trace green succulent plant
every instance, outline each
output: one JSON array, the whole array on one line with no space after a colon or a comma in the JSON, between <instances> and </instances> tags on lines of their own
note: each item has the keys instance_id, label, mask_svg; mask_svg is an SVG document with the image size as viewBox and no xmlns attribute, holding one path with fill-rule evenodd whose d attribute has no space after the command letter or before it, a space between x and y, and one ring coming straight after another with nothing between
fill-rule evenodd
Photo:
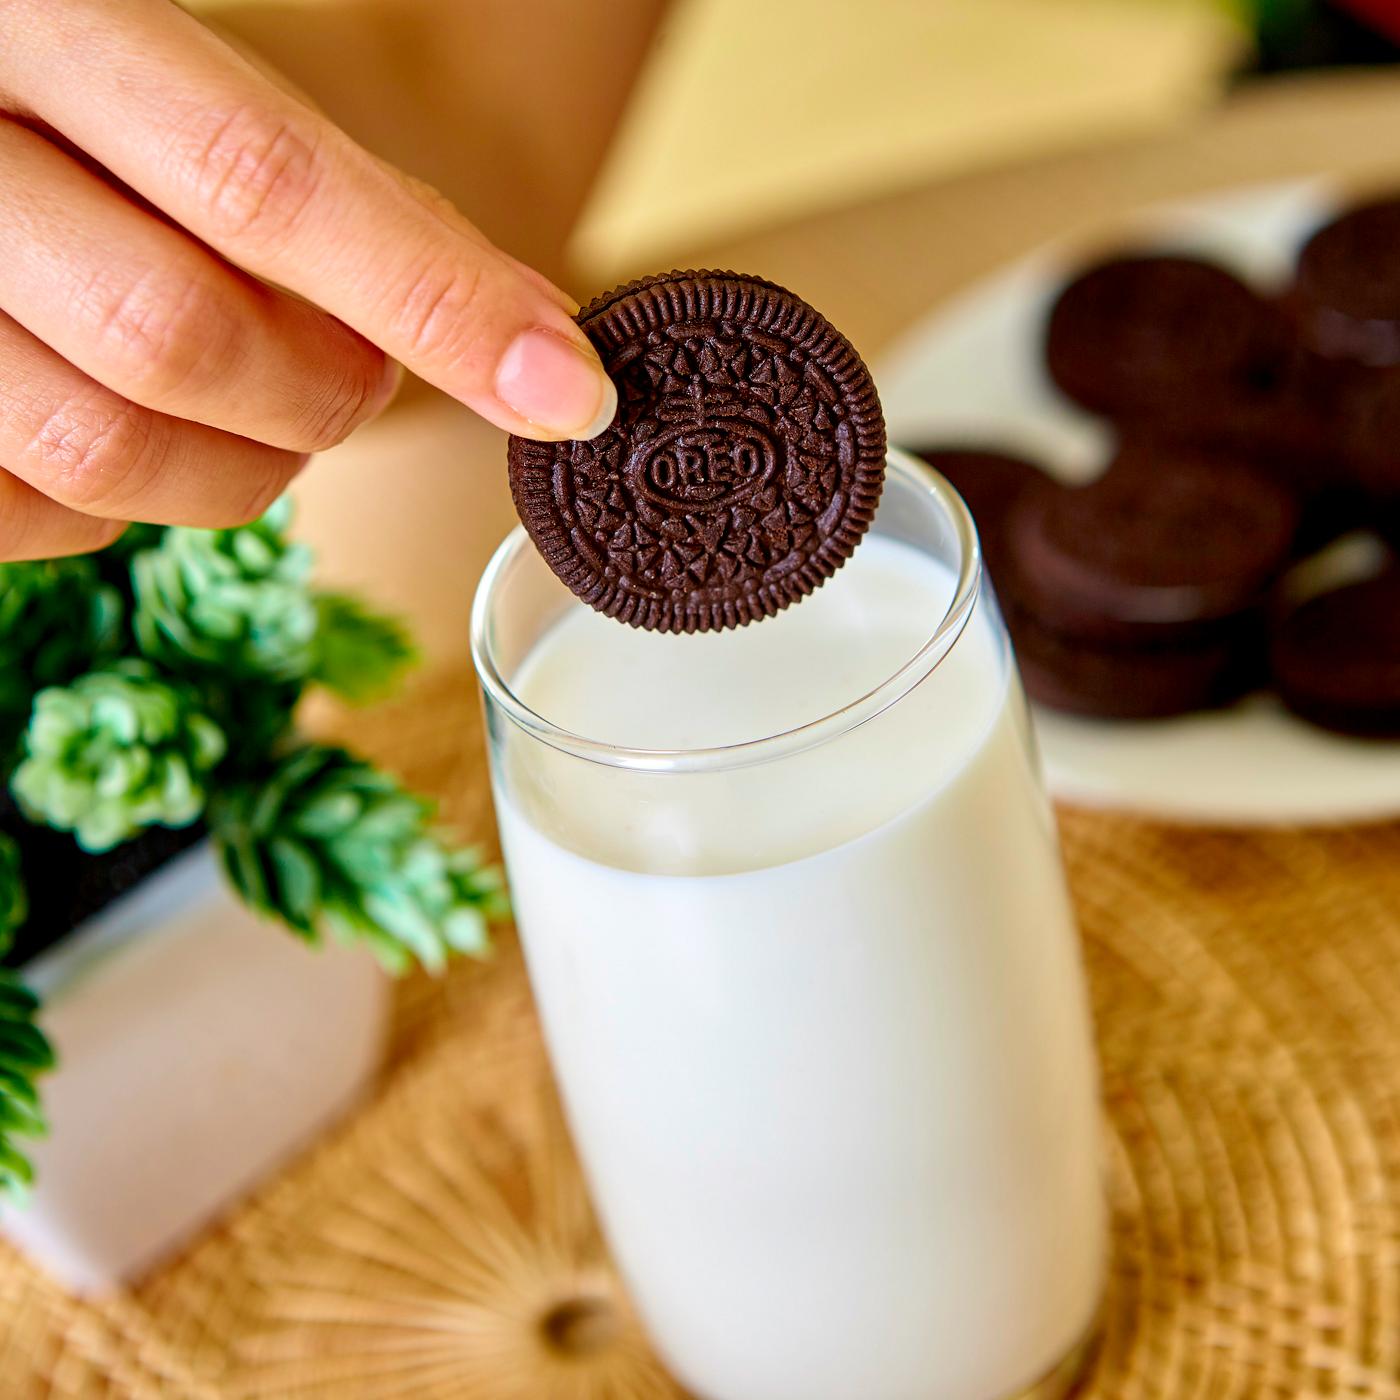
<instances>
[{"instance_id":1,"label":"green succulent plant","mask_svg":"<svg viewBox=\"0 0 1400 1400\"><path fill-rule=\"evenodd\" d=\"M18 845L12 837L0 831L0 953L9 946L13 936L24 923L28 915L29 905L23 874L21 853Z\"/></svg>"},{"instance_id":2,"label":"green succulent plant","mask_svg":"<svg viewBox=\"0 0 1400 1400\"><path fill-rule=\"evenodd\" d=\"M130 563L136 606L133 622L137 643L145 656L177 672L212 671L227 679L285 682L306 678L314 660L318 614L308 582L312 561L310 550L285 538L291 512L290 500L284 497L251 525L223 530L169 528L155 547L136 551Z\"/></svg>"},{"instance_id":3,"label":"green succulent plant","mask_svg":"<svg viewBox=\"0 0 1400 1400\"><path fill-rule=\"evenodd\" d=\"M501 876L473 851L455 848L431 828L431 806L373 766L337 748L291 745L295 707L308 686L321 685L357 702L385 692L415 656L404 626L344 594L313 590L310 554L287 537L291 506L283 499L251 525L222 531L137 525L96 558L0 566L0 758L25 819L69 832L87 852L109 851L152 825L181 826L206 818L232 883L246 902L315 942L324 928L340 940L364 944L395 972L417 963L436 970L454 953L484 954L488 922L507 911ZM54 1060L36 1020L38 1003L3 959L28 916L20 827L17 842L0 832L0 1194L21 1190L31 1171L17 1140L44 1131L36 1080Z\"/></svg>"},{"instance_id":4,"label":"green succulent plant","mask_svg":"<svg viewBox=\"0 0 1400 1400\"><path fill-rule=\"evenodd\" d=\"M0 751L9 756L27 719L34 693L45 686L66 683L115 650L122 644L123 601L117 589L101 581L94 561L86 558L0 564Z\"/></svg>"},{"instance_id":5,"label":"green succulent plant","mask_svg":"<svg viewBox=\"0 0 1400 1400\"><path fill-rule=\"evenodd\" d=\"M477 852L450 848L431 830L431 804L403 790L389 775L337 748L309 744L283 757L269 774L220 795L210 812L211 827L232 882L249 905L278 918L307 939L316 939L324 923L341 941L366 943L389 969L400 972L415 959L434 971L453 953L483 953L487 947L487 922L507 911L499 873L482 867Z\"/></svg>"},{"instance_id":6,"label":"green succulent plant","mask_svg":"<svg viewBox=\"0 0 1400 1400\"><path fill-rule=\"evenodd\" d=\"M12 970L0 967L0 1195L16 1193L33 1178L30 1164L13 1139L41 1135L47 1130L34 1080L55 1062L51 1047L35 1023L38 1002ZM0 832L0 951L4 950L27 916L28 906L24 884L20 849L12 837Z\"/></svg>"},{"instance_id":7,"label":"green succulent plant","mask_svg":"<svg viewBox=\"0 0 1400 1400\"><path fill-rule=\"evenodd\" d=\"M181 827L197 820L205 805L205 780L226 751L226 740L217 725L199 710L190 690L160 677L149 663L132 659L86 675L66 687L51 687L39 693L25 737L25 754L10 783L26 814L57 829L73 831L80 846L91 852L108 850L152 824Z\"/></svg>"},{"instance_id":8,"label":"green succulent plant","mask_svg":"<svg viewBox=\"0 0 1400 1400\"><path fill-rule=\"evenodd\" d=\"M34 1020L40 1003L11 969L0 968L0 1194L17 1195L33 1178L31 1163L13 1140L18 1137L39 1137L48 1131L35 1080L55 1064L52 1047Z\"/></svg>"},{"instance_id":9,"label":"green succulent plant","mask_svg":"<svg viewBox=\"0 0 1400 1400\"><path fill-rule=\"evenodd\" d=\"M403 671L416 660L416 651L404 625L395 618L369 610L355 597L338 593L320 593L315 597L318 616L312 678L351 701L363 702L391 691Z\"/></svg>"}]
</instances>

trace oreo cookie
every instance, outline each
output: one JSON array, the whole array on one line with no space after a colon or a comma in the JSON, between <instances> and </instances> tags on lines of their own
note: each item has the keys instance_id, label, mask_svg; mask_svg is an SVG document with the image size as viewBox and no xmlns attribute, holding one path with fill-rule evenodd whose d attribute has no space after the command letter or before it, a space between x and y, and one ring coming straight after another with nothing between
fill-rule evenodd
<instances>
[{"instance_id":1,"label":"oreo cookie","mask_svg":"<svg viewBox=\"0 0 1400 1400\"><path fill-rule=\"evenodd\" d=\"M1204 630L1255 609L1288 562L1298 523L1297 501L1285 486L1238 462L1171 446L1136 444L1125 447L1105 474L1085 487L1030 494L1016 505L1008 526L1014 565L1014 589L1023 605L1041 623L1066 636L1091 643L1154 644L1202 638Z\"/></svg>"},{"instance_id":2,"label":"oreo cookie","mask_svg":"<svg viewBox=\"0 0 1400 1400\"><path fill-rule=\"evenodd\" d=\"M1278 623L1271 640L1270 660L1274 682L1286 705L1302 717L1337 732L1368 737L1400 737L1400 565L1393 563L1382 575L1310 598Z\"/></svg>"},{"instance_id":3,"label":"oreo cookie","mask_svg":"<svg viewBox=\"0 0 1400 1400\"><path fill-rule=\"evenodd\" d=\"M1022 679L1030 698L1047 708L1099 719L1160 719L1232 702L1257 684L1258 617L1250 617L1200 638L1157 646L1119 646L1095 644L1069 638L1041 624L1011 601L1003 606Z\"/></svg>"},{"instance_id":4,"label":"oreo cookie","mask_svg":"<svg viewBox=\"0 0 1400 1400\"><path fill-rule=\"evenodd\" d=\"M508 471L517 512L548 565L589 606L627 623L659 631L694 632L732 627L771 615L820 586L849 557L872 520L883 484L886 442L880 404L869 372L851 345L809 305L779 285L734 273L685 271L636 281L594 300L578 317L618 390L619 406L613 426L592 441L546 443L511 438Z\"/></svg>"},{"instance_id":5,"label":"oreo cookie","mask_svg":"<svg viewBox=\"0 0 1400 1400\"><path fill-rule=\"evenodd\" d=\"M1189 434L1198 424L1210 424L1262 379L1270 376L1283 343L1282 321L1276 309L1228 271L1204 260L1177 256L1124 256L1101 262L1079 275L1064 288L1051 309L1046 329L1045 356L1048 373L1065 394L1084 407L1114 419L1163 421L1175 431Z\"/></svg>"},{"instance_id":6,"label":"oreo cookie","mask_svg":"<svg viewBox=\"0 0 1400 1400\"><path fill-rule=\"evenodd\" d=\"M1374 502L1367 510L1366 519L1377 535L1393 549L1400 553L1400 493L1392 498Z\"/></svg>"},{"instance_id":7,"label":"oreo cookie","mask_svg":"<svg viewBox=\"0 0 1400 1400\"><path fill-rule=\"evenodd\" d=\"M1400 365L1400 199L1388 199L1352 208L1315 232L1299 253L1291 300L1301 339L1314 353L1329 359L1348 361L1373 368Z\"/></svg>"},{"instance_id":8,"label":"oreo cookie","mask_svg":"<svg viewBox=\"0 0 1400 1400\"><path fill-rule=\"evenodd\" d=\"M1335 393L1336 440L1341 458L1341 471L1356 489L1369 496L1400 497L1400 368L1372 369L1357 366L1340 376Z\"/></svg>"}]
</instances>

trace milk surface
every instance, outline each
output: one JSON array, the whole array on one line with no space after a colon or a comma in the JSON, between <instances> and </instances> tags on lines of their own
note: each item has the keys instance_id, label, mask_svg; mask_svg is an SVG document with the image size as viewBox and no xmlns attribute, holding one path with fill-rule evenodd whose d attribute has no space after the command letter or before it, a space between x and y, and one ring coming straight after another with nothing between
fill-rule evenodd
<instances>
[{"instance_id":1,"label":"milk surface","mask_svg":"<svg viewBox=\"0 0 1400 1400\"><path fill-rule=\"evenodd\" d=\"M704 1400L1000 1400L1043 1375L1090 1324L1100 1292L1105 1248L1095 1083L1077 950L1052 828L1028 755L1021 697L994 612L982 601L950 654L892 708L851 733L793 758L719 774L633 774L509 743L496 761L498 815L531 977L576 1141L612 1248L659 1349L683 1381ZM600 740L663 749L743 743L823 716L872 689L916 654L948 607L954 579L934 561L890 539L871 537L822 591L775 619L732 633L676 638L638 633L578 606L543 638L510 683L523 702L558 725Z\"/></svg>"}]
</instances>

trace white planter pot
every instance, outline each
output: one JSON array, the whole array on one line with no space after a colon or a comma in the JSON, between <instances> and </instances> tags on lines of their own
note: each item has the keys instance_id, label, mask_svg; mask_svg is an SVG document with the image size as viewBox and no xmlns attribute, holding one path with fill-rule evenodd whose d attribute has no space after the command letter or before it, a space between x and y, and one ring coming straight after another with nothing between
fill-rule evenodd
<instances>
[{"instance_id":1,"label":"white planter pot","mask_svg":"<svg viewBox=\"0 0 1400 1400\"><path fill-rule=\"evenodd\" d=\"M42 1023L55 1045L60 1065L41 1085L52 1133L32 1148L38 1182L26 1207L4 1207L0 1229L60 1282L78 1293L103 1292L133 1278L161 1260L349 1107L369 1084L380 1058L389 1008L387 981L369 956L335 947L309 948L280 926L258 920L230 893L206 842L179 856L26 967L22 976L45 1000Z\"/></svg>"}]
</instances>

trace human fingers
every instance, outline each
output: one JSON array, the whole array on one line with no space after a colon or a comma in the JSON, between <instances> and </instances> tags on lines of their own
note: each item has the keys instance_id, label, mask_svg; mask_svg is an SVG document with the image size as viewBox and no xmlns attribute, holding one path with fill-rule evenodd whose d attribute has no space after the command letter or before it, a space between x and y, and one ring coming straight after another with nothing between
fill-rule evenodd
<instances>
[{"instance_id":1,"label":"human fingers","mask_svg":"<svg viewBox=\"0 0 1400 1400\"><path fill-rule=\"evenodd\" d=\"M94 379L142 406L301 452L330 447L380 409L395 387L396 371L379 350L329 315L240 273L179 230L152 218L34 131L0 117L0 307Z\"/></svg>"},{"instance_id":2,"label":"human fingers","mask_svg":"<svg viewBox=\"0 0 1400 1400\"><path fill-rule=\"evenodd\" d=\"M242 523L259 515L285 488L307 457L199 424L179 420L135 404L88 377L8 316L0 314L0 467L61 506L94 518L217 527Z\"/></svg>"},{"instance_id":3,"label":"human fingers","mask_svg":"<svg viewBox=\"0 0 1400 1400\"><path fill-rule=\"evenodd\" d=\"M567 312L568 301L522 273L446 202L374 158L311 109L275 86L204 28L162 0L69 0L56 15L48 0L12 0L9 41L0 55L0 84L12 103L49 123L193 234L241 267L295 291L338 317L398 360L507 430L541 438L586 437L603 430L615 411L616 395L592 349Z\"/></svg>"}]
</instances>

